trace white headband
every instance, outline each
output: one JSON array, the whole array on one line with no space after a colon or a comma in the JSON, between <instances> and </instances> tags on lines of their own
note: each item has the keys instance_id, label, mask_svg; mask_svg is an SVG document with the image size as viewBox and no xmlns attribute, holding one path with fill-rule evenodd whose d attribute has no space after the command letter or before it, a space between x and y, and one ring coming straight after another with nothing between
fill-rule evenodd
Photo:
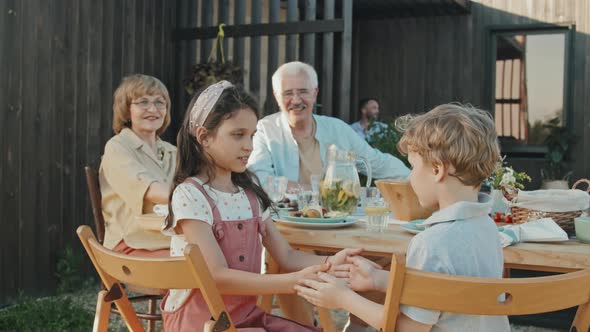
<instances>
[{"instance_id":1,"label":"white headband","mask_svg":"<svg viewBox=\"0 0 590 332\"><path fill-rule=\"evenodd\" d=\"M205 121L215 105L223 91L228 88L233 87L233 84L225 80L224 80L209 86L200 94L192 108L190 112L190 125L191 131L203 125Z\"/></svg>"}]
</instances>

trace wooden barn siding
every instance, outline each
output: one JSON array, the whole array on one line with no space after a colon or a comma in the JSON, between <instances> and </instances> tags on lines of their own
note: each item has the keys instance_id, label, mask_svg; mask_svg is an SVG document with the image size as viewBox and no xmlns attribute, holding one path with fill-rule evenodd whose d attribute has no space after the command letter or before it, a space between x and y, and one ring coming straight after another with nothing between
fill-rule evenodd
<instances>
[{"instance_id":1,"label":"wooden barn siding","mask_svg":"<svg viewBox=\"0 0 590 332\"><path fill-rule=\"evenodd\" d=\"M358 118L355 107L360 97L375 96L382 101L382 114L387 118L408 113L424 112L439 104L455 101L466 102L482 107L487 105L485 98L486 28L492 25L530 24L572 22L576 23L572 77L571 95L573 128L580 138L572 154L573 178L590 177L590 95L590 68L587 64L587 56L590 52L590 4L585 0L537 0L533 1L483 0L473 2L470 15L460 16L421 17L380 20L358 20L354 22L353 68L352 119ZM541 159L514 158L510 162L532 175L536 180L529 188L536 188L540 183Z\"/></svg>"},{"instance_id":2,"label":"wooden barn siding","mask_svg":"<svg viewBox=\"0 0 590 332\"><path fill-rule=\"evenodd\" d=\"M156 0L107 0L101 1L79 0L28 0L0 0L0 75L4 83L0 93L1 158L0 171L0 216L0 306L10 303L20 289L31 295L47 294L55 288L55 271L58 252L68 244L80 250L75 230L79 224L92 224L83 170L85 164L98 165L104 144L112 135L112 94L123 76L133 73L144 73L158 77L173 91L173 45L170 37L176 14L175 3Z\"/></svg>"}]
</instances>

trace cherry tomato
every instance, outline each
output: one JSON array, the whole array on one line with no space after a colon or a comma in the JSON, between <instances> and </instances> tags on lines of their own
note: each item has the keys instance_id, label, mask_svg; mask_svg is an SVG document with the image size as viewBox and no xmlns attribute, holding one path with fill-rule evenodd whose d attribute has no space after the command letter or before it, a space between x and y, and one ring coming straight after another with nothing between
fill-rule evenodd
<instances>
[{"instance_id":1,"label":"cherry tomato","mask_svg":"<svg viewBox=\"0 0 590 332\"><path fill-rule=\"evenodd\" d=\"M513 219L511 215L507 215L505 218L505 222L508 223L513 223Z\"/></svg>"}]
</instances>

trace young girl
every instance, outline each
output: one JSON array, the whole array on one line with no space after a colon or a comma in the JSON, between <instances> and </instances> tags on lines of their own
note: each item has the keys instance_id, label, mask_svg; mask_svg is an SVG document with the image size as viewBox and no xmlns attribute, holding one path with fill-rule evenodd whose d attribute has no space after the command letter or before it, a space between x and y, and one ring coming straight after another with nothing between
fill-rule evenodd
<instances>
[{"instance_id":1,"label":"young girl","mask_svg":"<svg viewBox=\"0 0 590 332\"><path fill-rule=\"evenodd\" d=\"M177 139L178 148L176 173L174 179L174 187L170 202L170 214L166 222L166 232L172 235L171 244L171 256L181 256L187 243L197 244L201 249L232 319L237 327L259 328L269 331L317 331L317 328L304 326L289 320L267 314L256 306L257 294L294 293L294 286L299 279L328 269L332 265L343 264L347 256L359 254L361 250L346 249L333 256L322 257L293 250L274 225L269 215L270 200L253 174L246 169L247 162L252 150L252 140L257 124L257 106L255 100L245 92L225 80L210 86L191 101ZM211 316L199 290L171 290L161 304L164 329L170 331L200 330ZM260 274L262 249L263 244L284 271L297 271L292 273L269 275Z\"/></svg>"}]
</instances>

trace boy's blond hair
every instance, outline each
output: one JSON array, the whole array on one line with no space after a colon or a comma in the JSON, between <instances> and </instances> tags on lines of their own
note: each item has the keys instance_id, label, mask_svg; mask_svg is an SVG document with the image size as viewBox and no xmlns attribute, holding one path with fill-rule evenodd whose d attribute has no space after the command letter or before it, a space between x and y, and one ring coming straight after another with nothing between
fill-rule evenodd
<instances>
[{"instance_id":1,"label":"boy's blond hair","mask_svg":"<svg viewBox=\"0 0 590 332\"><path fill-rule=\"evenodd\" d=\"M114 93L113 112L113 129L116 135L126 127L131 127L130 117L130 105L133 100L144 95L161 95L166 100L166 113L163 125L155 132L159 137L167 128L171 121L170 111L171 107L171 100L166 86L159 80L152 76L140 74L135 74L123 78L122 81Z\"/></svg>"},{"instance_id":2,"label":"boy's blond hair","mask_svg":"<svg viewBox=\"0 0 590 332\"><path fill-rule=\"evenodd\" d=\"M425 162L435 163L435 162L453 166L456 170L450 175L459 179L464 185L478 187L493 171L496 164L500 159L500 151L494 123L489 112L477 109L469 105L453 104L444 104L436 107L427 113L411 118L406 126L404 134L398 145L399 150L404 154L415 152L422 156Z\"/></svg>"}]
</instances>

